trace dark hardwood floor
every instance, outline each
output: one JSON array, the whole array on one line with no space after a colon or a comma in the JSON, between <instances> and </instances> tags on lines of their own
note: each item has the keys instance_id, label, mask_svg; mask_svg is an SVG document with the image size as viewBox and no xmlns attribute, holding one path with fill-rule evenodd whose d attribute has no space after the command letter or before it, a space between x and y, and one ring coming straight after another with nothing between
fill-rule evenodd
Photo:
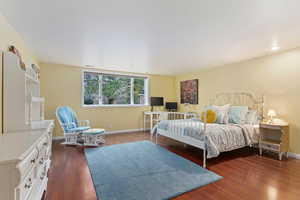
<instances>
[{"instance_id":1,"label":"dark hardwood floor","mask_svg":"<svg viewBox=\"0 0 300 200\"><path fill-rule=\"evenodd\" d=\"M276 156L270 153L265 156L258 156L256 149L247 148L239 150L223 153L217 158L208 160L208 169L224 177L222 180L194 190L177 197L176 200L198 200L202 199L209 200L220 200L218 199L231 200L239 199L246 200L279 200L300 199L300 160L290 158L279 161ZM52 165L49 174L49 179L47 191L44 200L96 200L97 198L83 151L83 147L75 146L66 146L59 143L61 142L54 142L53 146ZM182 144L166 138L162 137L158 140L160 145L175 153L200 165L202 164L202 154L201 150L189 146L185 147ZM129 133L110 135L106 137L106 145L116 144L142 140L149 140L149 133L137 132L139 133Z\"/></svg>"}]
</instances>

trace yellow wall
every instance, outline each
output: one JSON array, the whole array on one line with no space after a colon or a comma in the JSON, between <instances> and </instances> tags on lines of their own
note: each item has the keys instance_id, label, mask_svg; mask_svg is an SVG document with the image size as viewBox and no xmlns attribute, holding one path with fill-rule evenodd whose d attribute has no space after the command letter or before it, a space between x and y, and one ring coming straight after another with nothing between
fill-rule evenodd
<instances>
[{"instance_id":1,"label":"yellow wall","mask_svg":"<svg viewBox=\"0 0 300 200\"><path fill-rule=\"evenodd\" d=\"M81 82L82 70L83 68L79 67L51 64L40 64L41 72L41 95L46 98L45 107L45 115L46 119L55 119L55 111L58 106L68 105L72 107L77 113L79 119L84 120L90 120L92 127L102 127L110 131L134 129L142 128L143 122L143 111L150 111L150 106L136 107L99 107L87 108L81 106ZM150 75L150 96L163 96L166 101L174 101L175 99L174 77L164 76ZM58 136L62 135L62 132L57 122L54 136Z\"/></svg>"},{"instance_id":2,"label":"yellow wall","mask_svg":"<svg viewBox=\"0 0 300 200\"><path fill-rule=\"evenodd\" d=\"M199 106L190 106L190 110L194 109L198 110L204 107L216 93L221 92L244 91L250 92L256 95L266 95L266 109L275 109L279 116L278 117L290 122L290 152L300 153L300 48L293 50L274 55L228 65L222 67L205 70L199 72L176 77L176 90L177 100L180 101L180 80L199 79ZM185 110L185 106L181 105L181 110Z\"/></svg>"},{"instance_id":3,"label":"yellow wall","mask_svg":"<svg viewBox=\"0 0 300 200\"><path fill-rule=\"evenodd\" d=\"M272 108L276 110L280 117L288 121L291 125L290 150L296 153L300 153L300 49L296 49L290 51L274 55L233 64L227 65L223 67L206 70L195 73L174 77L150 75L150 95L155 96L164 96L166 101L180 100L179 84L181 80L193 79L195 78L199 79L199 106L188 106L189 110L199 110L208 103L208 99L212 98L217 92L246 91L259 95L265 94L266 98L266 109ZM136 129L142 127L142 112L151 108L147 107L127 107L105 108L101 107L93 108L85 108L81 107L81 68L51 64L41 64L41 88L42 96L46 97L46 102L45 113L47 119L55 119L55 110L57 106L66 105L72 106L77 112L80 119L87 119L91 121L91 125L95 127L103 127L109 130L117 130ZM15 45L20 51L25 62L28 63L38 63L37 59L31 52L20 36L7 22L4 17L0 14L0 51L7 51L8 45ZM0 88L2 88L2 71L2 66L0 69ZM61 135L60 129L56 128L55 135ZM2 92L0 92L0 104L2 104ZM181 105L180 110L186 110L187 108ZM0 123L1 121L2 111L0 106ZM2 63L0 58L0 66Z\"/></svg>"},{"instance_id":4,"label":"yellow wall","mask_svg":"<svg viewBox=\"0 0 300 200\"><path fill-rule=\"evenodd\" d=\"M14 30L12 26L8 24L5 18L0 14L0 52L3 51L7 51L10 45L14 45L20 52L25 63L34 63L38 64L37 60L30 51L27 47L22 39L18 33ZM0 89L2 90L2 56L0 59ZM2 106L0 106L0 130L2 130ZM0 93L0 105L2 105L2 92L1 90Z\"/></svg>"}]
</instances>

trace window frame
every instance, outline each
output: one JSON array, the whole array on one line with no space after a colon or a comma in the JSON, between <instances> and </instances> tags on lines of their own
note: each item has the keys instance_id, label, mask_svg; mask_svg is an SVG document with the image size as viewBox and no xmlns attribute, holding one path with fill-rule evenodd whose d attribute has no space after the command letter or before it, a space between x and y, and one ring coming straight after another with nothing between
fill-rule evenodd
<instances>
[{"instance_id":1,"label":"window frame","mask_svg":"<svg viewBox=\"0 0 300 200\"><path fill-rule=\"evenodd\" d=\"M88 70L84 69L83 71L82 69L81 84L81 106L84 107L90 108L97 107L142 107L149 106L150 88L150 79L148 75L131 74L127 73L117 72L112 72L93 70ZM131 78L130 100L130 104L101 104L103 103L99 104L88 105L84 104L84 94L85 90L84 85L84 76L85 72L91 73L95 73L99 74L117 76L125 76ZM144 78L145 80L145 87L144 85L145 93L145 104L134 104L134 86L132 83L134 82L134 78ZM99 90L101 90L103 84L99 84ZM102 96L101 92L99 95L100 95L99 99L102 99L101 94Z\"/></svg>"}]
</instances>

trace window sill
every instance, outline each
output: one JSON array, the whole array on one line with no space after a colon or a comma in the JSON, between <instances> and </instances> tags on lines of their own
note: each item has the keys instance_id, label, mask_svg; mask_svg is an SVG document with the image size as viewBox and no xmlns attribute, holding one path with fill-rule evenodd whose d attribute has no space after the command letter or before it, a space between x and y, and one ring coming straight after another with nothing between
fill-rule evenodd
<instances>
[{"instance_id":1,"label":"window sill","mask_svg":"<svg viewBox=\"0 0 300 200\"><path fill-rule=\"evenodd\" d=\"M82 107L87 108L94 108L101 107L105 108L105 107L109 108L114 107L146 107L151 105L146 104L140 105L142 104L136 105L127 105L117 104L113 104L111 105L82 105Z\"/></svg>"}]
</instances>

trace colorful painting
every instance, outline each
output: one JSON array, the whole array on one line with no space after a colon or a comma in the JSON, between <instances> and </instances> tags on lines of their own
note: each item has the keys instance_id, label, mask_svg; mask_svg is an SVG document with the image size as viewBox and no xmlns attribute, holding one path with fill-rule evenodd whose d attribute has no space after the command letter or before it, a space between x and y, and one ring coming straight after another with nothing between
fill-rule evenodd
<instances>
[{"instance_id":1,"label":"colorful painting","mask_svg":"<svg viewBox=\"0 0 300 200\"><path fill-rule=\"evenodd\" d=\"M198 79L193 79L195 80L190 80L182 81L180 82L181 94L181 104L198 104Z\"/></svg>"}]
</instances>

